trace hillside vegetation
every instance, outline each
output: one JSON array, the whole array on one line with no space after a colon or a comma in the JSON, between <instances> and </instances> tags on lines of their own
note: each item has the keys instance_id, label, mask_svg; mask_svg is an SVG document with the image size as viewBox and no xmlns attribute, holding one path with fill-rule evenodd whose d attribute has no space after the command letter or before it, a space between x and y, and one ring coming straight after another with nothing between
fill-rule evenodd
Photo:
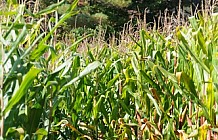
<instances>
[{"instance_id":1,"label":"hillside vegetation","mask_svg":"<svg viewBox=\"0 0 218 140\"><path fill-rule=\"evenodd\" d=\"M213 13L211 9L205 9L194 16L189 17L187 21L165 17L162 28L155 24L147 24L139 19L137 25L125 24L123 31L118 33L118 38L112 35L105 40L105 30L100 28L94 31L88 31L79 37L72 33L59 34L67 25L67 20L78 13L76 9L78 0L67 6L66 10L61 16L58 12L58 8L64 5L66 1L60 1L40 10L35 7L33 11L27 9L26 5L14 3L10 0L0 5L0 88L0 101L1 105L0 124L0 139L33 139L38 140L49 139L87 139L91 140L102 139L131 139L172 140L177 139L204 140L217 139L218 135L218 39L218 13Z\"/></svg>"}]
</instances>

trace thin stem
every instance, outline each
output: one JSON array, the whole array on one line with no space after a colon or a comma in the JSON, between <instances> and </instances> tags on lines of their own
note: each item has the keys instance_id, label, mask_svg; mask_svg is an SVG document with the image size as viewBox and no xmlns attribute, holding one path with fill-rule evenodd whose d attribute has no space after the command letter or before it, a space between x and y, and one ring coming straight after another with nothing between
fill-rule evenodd
<instances>
[{"instance_id":1,"label":"thin stem","mask_svg":"<svg viewBox=\"0 0 218 140\"><path fill-rule=\"evenodd\" d=\"M0 122L0 127L1 125L0 130L0 138L3 138L4 132L4 118L3 113L4 105L3 94L2 90L3 86L3 53L4 55L3 50L3 45L1 45L0 50L0 103L1 107Z\"/></svg>"},{"instance_id":2,"label":"thin stem","mask_svg":"<svg viewBox=\"0 0 218 140\"><path fill-rule=\"evenodd\" d=\"M49 114L49 121L48 132L49 136L48 134L48 139L50 139L51 138L49 132L50 134L51 126L52 118L53 104L52 105L53 96L52 91L53 93L52 89L52 85L51 87L50 85L48 91L50 95L49 104L49 111L50 109Z\"/></svg>"},{"instance_id":3,"label":"thin stem","mask_svg":"<svg viewBox=\"0 0 218 140\"><path fill-rule=\"evenodd\" d=\"M0 129L0 139L2 139L4 134L3 129L4 131L4 117L2 112L4 111L2 111L4 107L3 99L3 95L2 88L0 90L0 94L1 98L0 96L1 109L0 122L1 123L0 126L1 126Z\"/></svg>"}]
</instances>

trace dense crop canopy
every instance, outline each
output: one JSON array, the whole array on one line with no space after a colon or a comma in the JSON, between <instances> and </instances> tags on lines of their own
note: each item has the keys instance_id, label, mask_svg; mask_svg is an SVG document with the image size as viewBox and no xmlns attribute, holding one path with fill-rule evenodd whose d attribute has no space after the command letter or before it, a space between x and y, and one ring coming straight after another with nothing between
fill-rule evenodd
<instances>
[{"instance_id":1,"label":"dense crop canopy","mask_svg":"<svg viewBox=\"0 0 218 140\"><path fill-rule=\"evenodd\" d=\"M91 34L77 41L71 40L70 46L57 39L57 31L60 26L64 26L65 21L76 13L74 9L78 1L75 1L61 17L57 14L57 7L65 3L63 2L52 5L41 11L31 13L22 5L7 4L7 8L12 12L0 12L0 62L1 126L1 136L7 139L110 139L204 139L211 139L217 137L218 99L218 25L218 13L207 16L189 17L189 26L179 27L169 33L159 32L155 30L140 29L137 38L133 33L128 36L131 40L124 39L123 44L118 44L103 43L99 40L90 42ZM78 51L81 46L84 51ZM42 31L42 27L47 30Z\"/></svg>"}]
</instances>

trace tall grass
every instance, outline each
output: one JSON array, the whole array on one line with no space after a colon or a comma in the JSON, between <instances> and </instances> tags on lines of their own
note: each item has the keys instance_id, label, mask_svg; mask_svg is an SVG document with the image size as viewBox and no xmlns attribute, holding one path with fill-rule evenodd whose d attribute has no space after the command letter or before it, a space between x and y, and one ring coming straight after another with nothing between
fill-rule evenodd
<instances>
[{"instance_id":1,"label":"tall grass","mask_svg":"<svg viewBox=\"0 0 218 140\"><path fill-rule=\"evenodd\" d=\"M40 11L30 12L22 5L18 5L8 2L6 7L8 12L1 12L0 41L1 48L0 67L1 115L1 137L8 139L182 139L217 139L217 133L218 103L217 86L217 74L218 18L218 14L203 15L198 15L191 17L186 25L176 27L172 20L165 21L165 27L160 30L150 29L139 21L139 27L134 27L130 24L124 29L119 39L113 37L108 41L104 40L104 30L93 37L89 35L77 41L71 40L66 44L56 38L58 27L63 26L65 20L76 13L74 9L77 2L76 0L65 14L60 17L55 10L65 2L61 1ZM176 24L180 25L181 21Z\"/></svg>"}]
</instances>

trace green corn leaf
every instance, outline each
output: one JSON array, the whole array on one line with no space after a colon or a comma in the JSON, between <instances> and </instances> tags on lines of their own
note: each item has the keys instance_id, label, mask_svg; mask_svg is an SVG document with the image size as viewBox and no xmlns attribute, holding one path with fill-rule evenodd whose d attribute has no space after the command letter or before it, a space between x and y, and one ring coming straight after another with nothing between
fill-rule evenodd
<instances>
[{"instance_id":1,"label":"green corn leaf","mask_svg":"<svg viewBox=\"0 0 218 140\"><path fill-rule=\"evenodd\" d=\"M99 112L103 112L102 113L105 118L107 124L109 124L109 118L108 113L105 106L103 105L101 105L100 108Z\"/></svg>"},{"instance_id":2,"label":"green corn leaf","mask_svg":"<svg viewBox=\"0 0 218 140\"><path fill-rule=\"evenodd\" d=\"M35 61L39 59L45 52L50 46L49 45L41 44L43 45L39 45L38 48L33 51L30 55L30 59L31 61Z\"/></svg>"},{"instance_id":3,"label":"green corn leaf","mask_svg":"<svg viewBox=\"0 0 218 140\"><path fill-rule=\"evenodd\" d=\"M31 85L38 74L41 70L37 68L33 67L30 70L25 76L20 86L17 91L15 91L14 95L12 97L9 101L6 107L3 112L5 115L9 110L10 112L10 109L20 101L22 97L26 94L28 89Z\"/></svg>"},{"instance_id":4,"label":"green corn leaf","mask_svg":"<svg viewBox=\"0 0 218 140\"><path fill-rule=\"evenodd\" d=\"M67 67L67 66L72 64L72 57L70 58L63 63L54 70L51 74L54 74L60 71L64 68Z\"/></svg>"},{"instance_id":5,"label":"green corn leaf","mask_svg":"<svg viewBox=\"0 0 218 140\"><path fill-rule=\"evenodd\" d=\"M58 85L58 82L56 81L48 81L46 85L46 87L48 87L54 85Z\"/></svg>"},{"instance_id":6,"label":"green corn leaf","mask_svg":"<svg viewBox=\"0 0 218 140\"><path fill-rule=\"evenodd\" d=\"M107 87L110 88L111 88L111 86L115 84L115 82L119 79L120 75L119 72L115 77L108 82Z\"/></svg>"},{"instance_id":7,"label":"green corn leaf","mask_svg":"<svg viewBox=\"0 0 218 140\"><path fill-rule=\"evenodd\" d=\"M28 55L32 53L30 53L33 48L36 44L44 35L44 33L43 33L39 35L31 44L24 53L21 57L22 60L24 58ZM33 53L35 51L34 49Z\"/></svg>"},{"instance_id":8,"label":"green corn leaf","mask_svg":"<svg viewBox=\"0 0 218 140\"><path fill-rule=\"evenodd\" d=\"M75 82L79 80L81 78L85 76L93 71L98 68L101 64L99 61L95 61L89 64L88 65L79 75L79 76L76 77L64 86L61 90L63 90L71 85Z\"/></svg>"},{"instance_id":9,"label":"green corn leaf","mask_svg":"<svg viewBox=\"0 0 218 140\"><path fill-rule=\"evenodd\" d=\"M189 22L190 20L191 25L195 30L196 32L198 29L198 24L196 20L198 20L194 17L196 16L191 16L193 17L189 17Z\"/></svg>"},{"instance_id":10,"label":"green corn leaf","mask_svg":"<svg viewBox=\"0 0 218 140\"><path fill-rule=\"evenodd\" d=\"M79 77L82 77L90 73L99 67L101 64L99 61L95 61L89 64L88 65L80 74Z\"/></svg>"},{"instance_id":11,"label":"green corn leaf","mask_svg":"<svg viewBox=\"0 0 218 140\"><path fill-rule=\"evenodd\" d=\"M182 72L181 77L181 82L183 82L185 86L188 90L189 91L193 94L194 94L195 97L197 97L197 94L196 89L194 83L194 82L186 73Z\"/></svg>"},{"instance_id":12,"label":"green corn leaf","mask_svg":"<svg viewBox=\"0 0 218 140\"><path fill-rule=\"evenodd\" d=\"M165 69L159 66L157 66L159 70L163 73L164 76L169 78L172 82L177 83L177 79L176 76ZM148 64L152 69L155 65L153 62L149 61L147 61Z\"/></svg>"},{"instance_id":13,"label":"green corn leaf","mask_svg":"<svg viewBox=\"0 0 218 140\"><path fill-rule=\"evenodd\" d=\"M62 0L61 2L53 4L42 10L37 13L36 16L44 15L54 12L58 7L58 6L62 5L65 1L66 0Z\"/></svg>"},{"instance_id":14,"label":"green corn leaf","mask_svg":"<svg viewBox=\"0 0 218 140\"><path fill-rule=\"evenodd\" d=\"M43 128L41 128L37 130L35 134L40 135L44 135L44 136L48 135L48 132Z\"/></svg>"},{"instance_id":15,"label":"green corn leaf","mask_svg":"<svg viewBox=\"0 0 218 140\"><path fill-rule=\"evenodd\" d=\"M18 47L21 42L25 37L27 33L27 29L26 26L23 26L23 28L21 32L15 41L12 45L12 47L9 52L6 59L5 58L4 65L5 65L8 60L11 56L12 54Z\"/></svg>"},{"instance_id":16,"label":"green corn leaf","mask_svg":"<svg viewBox=\"0 0 218 140\"><path fill-rule=\"evenodd\" d=\"M123 100L119 100L119 102L123 109L130 115L131 115L131 111L130 110L126 105Z\"/></svg>"},{"instance_id":17,"label":"green corn leaf","mask_svg":"<svg viewBox=\"0 0 218 140\"><path fill-rule=\"evenodd\" d=\"M74 0L73 2L67 11L67 12L71 12L76 8L77 4L79 1L80 0Z\"/></svg>"},{"instance_id":18,"label":"green corn leaf","mask_svg":"<svg viewBox=\"0 0 218 140\"><path fill-rule=\"evenodd\" d=\"M162 114L162 113L157 103L157 102L150 93L147 93L147 95L149 98L153 103L156 109L159 116L163 115Z\"/></svg>"},{"instance_id":19,"label":"green corn leaf","mask_svg":"<svg viewBox=\"0 0 218 140\"><path fill-rule=\"evenodd\" d=\"M77 14L75 13L69 12L71 13L68 13L64 14L56 24L51 30L42 40L39 44L39 46L44 45L51 35L53 35L53 34L57 28L61 25L69 18L74 14Z\"/></svg>"},{"instance_id":20,"label":"green corn leaf","mask_svg":"<svg viewBox=\"0 0 218 140\"><path fill-rule=\"evenodd\" d=\"M95 61L95 59L92 52L91 51L89 47L88 48L88 52L87 53L89 57L91 60L91 61Z\"/></svg>"},{"instance_id":21,"label":"green corn leaf","mask_svg":"<svg viewBox=\"0 0 218 140\"><path fill-rule=\"evenodd\" d=\"M33 28L33 24L27 23L14 23L10 22L8 23L2 23L1 25L2 29L10 29L8 28L12 27L12 29L17 29L15 30L23 29L23 28L25 25L27 29L32 29Z\"/></svg>"},{"instance_id":22,"label":"green corn leaf","mask_svg":"<svg viewBox=\"0 0 218 140\"><path fill-rule=\"evenodd\" d=\"M95 106L93 108L93 113L94 119L97 119L98 114L103 103L105 99L105 96L103 95L101 95Z\"/></svg>"},{"instance_id":23,"label":"green corn leaf","mask_svg":"<svg viewBox=\"0 0 218 140\"><path fill-rule=\"evenodd\" d=\"M0 11L0 15L5 16L9 16L16 15L18 13L15 11Z\"/></svg>"},{"instance_id":24,"label":"green corn leaf","mask_svg":"<svg viewBox=\"0 0 218 140\"><path fill-rule=\"evenodd\" d=\"M128 35L135 44L141 48L143 47L133 38L135 37L132 37L132 36L128 34Z\"/></svg>"},{"instance_id":25,"label":"green corn leaf","mask_svg":"<svg viewBox=\"0 0 218 140\"><path fill-rule=\"evenodd\" d=\"M4 80L4 84L12 74L17 70L17 66L21 63L21 60L19 56L16 61L14 63L12 67L6 76Z\"/></svg>"},{"instance_id":26,"label":"green corn leaf","mask_svg":"<svg viewBox=\"0 0 218 140\"><path fill-rule=\"evenodd\" d=\"M30 136L35 132L36 132L37 129L40 122L40 119L42 115L43 109L41 106L42 105L37 104L37 105L34 106L36 107L32 107L28 109L28 122L26 123L27 133L31 135ZM42 102L44 102L43 100Z\"/></svg>"},{"instance_id":27,"label":"green corn leaf","mask_svg":"<svg viewBox=\"0 0 218 140\"><path fill-rule=\"evenodd\" d=\"M85 36L81 38L80 38L76 41L69 47L64 51L66 52L70 51L68 50L75 51L75 53L77 48L74 47L76 46L81 42L87 38L93 36L93 34L90 34Z\"/></svg>"},{"instance_id":28,"label":"green corn leaf","mask_svg":"<svg viewBox=\"0 0 218 140\"><path fill-rule=\"evenodd\" d=\"M209 122L211 122L212 121L208 112L208 110L205 104L202 103L200 99L199 101L199 98L195 89L195 86L193 81L187 74L183 72L179 72L177 75L177 78L181 80L182 84L183 82L186 88L189 92L186 93L191 97L192 101L198 104L202 108L204 115ZM178 85L175 85L178 90L180 90L181 94L183 92ZM186 94L183 95L187 96Z\"/></svg>"},{"instance_id":29,"label":"green corn leaf","mask_svg":"<svg viewBox=\"0 0 218 140\"><path fill-rule=\"evenodd\" d=\"M157 57L159 58L160 62L163 66L164 67L166 67L165 61L164 58L163 58L161 53L159 52L161 51L157 51L156 54Z\"/></svg>"},{"instance_id":30,"label":"green corn leaf","mask_svg":"<svg viewBox=\"0 0 218 140\"><path fill-rule=\"evenodd\" d=\"M208 55L208 53L206 49L207 47L206 48L206 43L204 38L202 29L200 28L197 33L197 35L198 43L202 50L204 54Z\"/></svg>"},{"instance_id":31,"label":"green corn leaf","mask_svg":"<svg viewBox=\"0 0 218 140\"><path fill-rule=\"evenodd\" d=\"M7 137L9 134L17 132L18 134L23 135L24 133L24 132L23 128L16 128L18 129L11 127L7 130L6 135Z\"/></svg>"},{"instance_id":32,"label":"green corn leaf","mask_svg":"<svg viewBox=\"0 0 218 140\"><path fill-rule=\"evenodd\" d=\"M168 94L171 95L172 98L173 96L171 92L170 92L169 88L166 84L166 80L163 79L163 75L158 66L154 66L153 69L155 73L157 76L156 76L160 84L162 84L162 86L165 90L166 89Z\"/></svg>"},{"instance_id":33,"label":"green corn leaf","mask_svg":"<svg viewBox=\"0 0 218 140\"><path fill-rule=\"evenodd\" d=\"M206 105L208 109L208 110L211 120L214 120L214 113L216 112L213 112L214 108L215 101L214 90L213 92L214 89L212 79L210 78L208 83L207 90L207 97L208 97L206 101Z\"/></svg>"},{"instance_id":34,"label":"green corn leaf","mask_svg":"<svg viewBox=\"0 0 218 140\"><path fill-rule=\"evenodd\" d=\"M133 54L133 58L132 56L131 63L133 68L136 75L138 75L139 71L139 65L137 60L138 60L137 56L134 52Z\"/></svg>"},{"instance_id":35,"label":"green corn leaf","mask_svg":"<svg viewBox=\"0 0 218 140\"><path fill-rule=\"evenodd\" d=\"M200 60L201 59L197 57L194 53L189 47L189 44L187 40L188 40L184 33L180 31L178 31L177 34L178 37L180 41L181 41L183 45L180 45L180 47L183 47L184 45L185 49L183 50L187 50L195 61L202 66L203 69L209 73L210 72L208 68L203 62L204 61Z\"/></svg>"},{"instance_id":36,"label":"green corn leaf","mask_svg":"<svg viewBox=\"0 0 218 140\"><path fill-rule=\"evenodd\" d=\"M103 49L102 48L99 54L97 59L99 60L100 59L104 59L105 55L106 57L107 51L108 50L105 46Z\"/></svg>"},{"instance_id":37,"label":"green corn leaf","mask_svg":"<svg viewBox=\"0 0 218 140\"><path fill-rule=\"evenodd\" d=\"M75 56L73 62L73 69L76 69L81 66L80 57L79 56Z\"/></svg>"},{"instance_id":38,"label":"green corn leaf","mask_svg":"<svg viewBox=\"0 0 218 140\"><path fill-rule=\"evenodd\" d=\"M117 103L113 106L113 108L110 116L112 121L113 120L119 119L118 118L117 112L119 111L119 107Z\"/></svg>"},{"instance_id":39,"label":"green corn leaf","mask_svg":"<svg viewBox=\"0 0 218 140\"><path fill-rule=\"evenodd\" d=\"M141 70L140 72L144 80L150 84L151 84L151 86L155 88L159 91L161 91L159 85L154 82L145 72Z\"/></svg>"},{"instance_id":40,"label":"green corn leaf","mask_svg":"<svg viewBox=\"0 0 218 140\"><path fill-rule=\"evenodd\" d=\"M65 68L61 74L61 77L63 77L69 72L72 67L72 63L74 62L70 61L72 62L68 62L68 63L65 67Z\"/></svg>"},{"instance_id":41,"label":"green corn leaf","mask_svg":"<svg viewBox=\"0 0 218 140\"><path fill-rule=\"evenodd\" d=\"M144 53L147 52L146 43L145 36L145 32L143 29L140 33L141 43L142 43L141 52L142 58L144 58Z\"/></svg>"}]
</instances>

